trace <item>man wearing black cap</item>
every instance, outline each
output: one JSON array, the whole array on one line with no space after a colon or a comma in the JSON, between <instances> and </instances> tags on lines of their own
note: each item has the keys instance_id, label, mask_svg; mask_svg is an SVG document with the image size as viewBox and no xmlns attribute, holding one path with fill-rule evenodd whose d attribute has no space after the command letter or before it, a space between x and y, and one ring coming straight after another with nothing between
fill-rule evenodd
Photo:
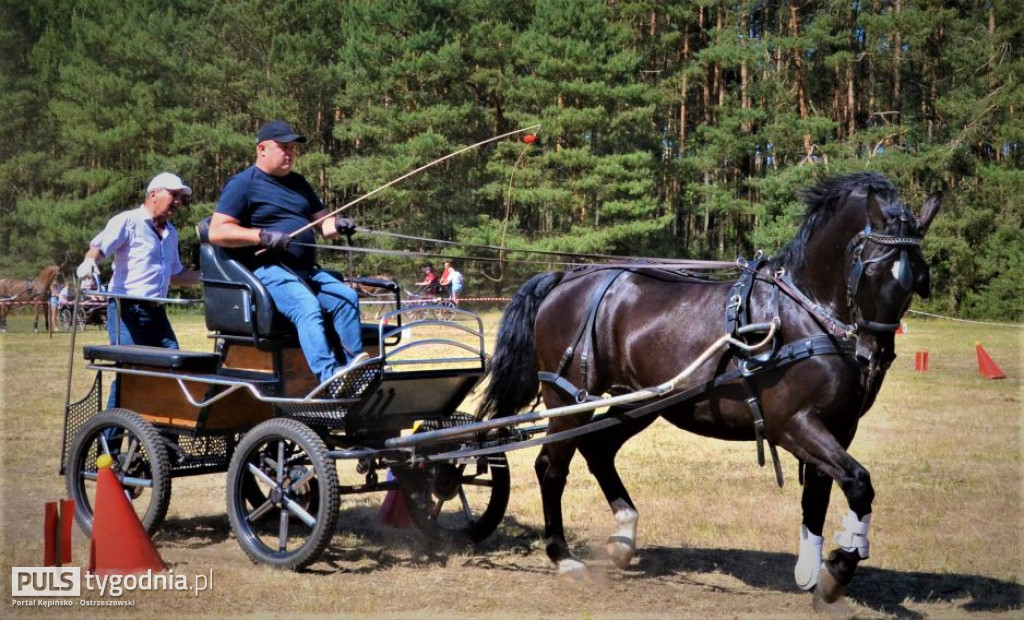
<instances>
[{"instance_id":1,"label":"man wearing black cap","mask_svg":"<svg viewBox=\"0 0 1024 620\"><path fill-rule=\"evenodd\" d=\"M241 257L264 284L279 310L296 325L301 348L313 373L324 383L340 376L354 363L363 358L357 293L335 277L317 267L312 227L291 237L295 231L328 214L327 209L305 178L292 170L297 155L296 147L307 140L284 121L276 120L267 123L258 131L256 164L227 179L211 220L209 235L211 243L226 247L263 247L269 250L258 255L254 252ZM348 217L328 217L318 227L327 239L353 232L355 223ZM324 312L341 340L343 350L336 356L325 333Z\"/></svg>"}]
</instances>

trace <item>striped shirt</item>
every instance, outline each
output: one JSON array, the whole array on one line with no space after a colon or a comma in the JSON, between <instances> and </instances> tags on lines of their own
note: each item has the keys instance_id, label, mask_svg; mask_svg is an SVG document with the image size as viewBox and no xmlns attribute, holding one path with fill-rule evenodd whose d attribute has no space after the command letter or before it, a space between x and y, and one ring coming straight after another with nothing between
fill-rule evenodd
<instances>
[{"instance_id":1,"label":"striped shirt","mask_svg":"<svg viewBox=\"0 0 1024 620\"><path fill-rule=\"evenodd\" d=\"M159 231L145 205L137 209L123 212L111 218L102 232L93 239L90 245L102 252L104 256L113 258L113 274L108 287L110 292L141 297L167 297L171 278L185 269L180 260L178 245L178 233L170 222L166 223L163 232Z\"/></svg>"}]
</instances>

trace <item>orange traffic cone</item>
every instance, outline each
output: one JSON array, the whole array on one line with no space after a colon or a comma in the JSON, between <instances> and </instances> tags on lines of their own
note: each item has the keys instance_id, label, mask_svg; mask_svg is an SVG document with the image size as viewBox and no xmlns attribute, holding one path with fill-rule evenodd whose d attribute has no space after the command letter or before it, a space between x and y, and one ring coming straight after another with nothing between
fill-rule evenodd
<instances>
[{"instance_id":1,"label":"orange traffic cone","mask_svg":"<svg viewBox=\"0 0 1024 620\"><path fill-rule=\"evenodd\" d=\"M88 572L99 575L123 575L151 571L160 572L165 569L165 565L129 501L120 482L111 469L114 460L108 455L102 455L97 459L98 475Z\"/></svg>"},{"instance_id":2,"label":"orange traffic cone","mask_svg":"<svg viewBox=\"0 0 1024 620\"><path fill-rule=\"evenodd\" d=\"M44 512L44 556L43 567L60 567L72 561L72 553L71 542L74 507L74 500L64 499L59 501L45 503Z\"/></svg>"},{"instance_id":3,"label":"orange traffic cone","mask_svg":"<svg viewBox=\"0 0 1024 620\"><path fill-rule=\"evenodd\" d=\"M392 489L388 491L379 511L378 518L381 523L388 526L401 529L413 527L414 525L404 495L400 489ZM390 469L386 478L390 481L394 479Z\"/></svg>"},{"instance_id":4,"label":"orange traffic cone","mask_svg":"<svg viewBox=\"0 0 1024 620\"><path fill-rule=\"evenodd\" d=\"M998 366L981 346L980 342L975 342L979 369L980 374L987 379L1004 379L1005 375Z\"/></svg>"}]
</instances>

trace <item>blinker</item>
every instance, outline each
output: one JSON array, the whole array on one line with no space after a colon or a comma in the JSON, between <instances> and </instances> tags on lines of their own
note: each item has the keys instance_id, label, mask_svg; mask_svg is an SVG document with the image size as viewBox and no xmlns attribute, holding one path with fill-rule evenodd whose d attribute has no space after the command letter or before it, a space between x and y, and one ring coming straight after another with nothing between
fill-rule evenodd
<instances>
[{"instance_id":1,"label":"blinker","mask_svg":"<svg viewBox=\"0 0 1024 620\"><path fill-rule=\"evenodd\" d=\"M897 282L903 290L911 290L913 277L911 271L909 258L906 250L901 250L898 263L893 266L894 272L899 271L896 275Z\"/></svg>"}]
</instances>

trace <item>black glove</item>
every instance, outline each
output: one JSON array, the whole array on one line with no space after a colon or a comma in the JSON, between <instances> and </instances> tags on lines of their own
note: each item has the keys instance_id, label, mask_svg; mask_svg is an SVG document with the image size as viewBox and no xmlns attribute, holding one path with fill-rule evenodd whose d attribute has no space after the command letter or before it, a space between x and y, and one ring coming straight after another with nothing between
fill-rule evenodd
<instances>
[{"instance_id":1,"label":"black glove","mask_svg":"<svg viewBox=\"0 0 1024 620\"><path fill-rule=\"evenodd\" d=\"M281 231L266 229L260 229L259 233L260 243L261 246L273 249L283 249L288 245L291 239L287 233Z\"/></svg>"},{"instance_id":2,"label":"black glove","mask_svg":"<svg viewBox=\"0 0 1024 620\"><path fill-rule=\"evenodd\" d=\"M336 215L335 226L338 232L350 238L356 231L356 223L351 217L341 215L337 216Z\"/></svg>"}]
</instances>

